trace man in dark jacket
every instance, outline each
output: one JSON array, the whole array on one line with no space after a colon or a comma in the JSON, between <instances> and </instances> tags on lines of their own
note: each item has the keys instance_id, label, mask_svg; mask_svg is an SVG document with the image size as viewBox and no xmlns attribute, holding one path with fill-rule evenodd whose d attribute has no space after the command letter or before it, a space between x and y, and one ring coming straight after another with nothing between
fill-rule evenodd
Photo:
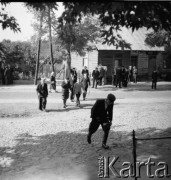
<instances>
[{"instance_id":1,"label":"man in dark jacket","mask_svg":"<svg viewBox=\"0 0 171 180\"><path fill-rule=\"evenodd\" d=\"M117 83L116 81L116 88L119 84L119 88L121 88L122 74L122 70L120 66L116 69L116 79Z\"/></svg>"},{"instance_id":2,"label":"man in dark jacket","mask_svg":"<svg viewBox=\"0 0 171 180\"><path fill-rule=\"evenodd\" d=\"M63 104L63 108L66 108L66 104L67 100L69 97L69 90L71 90L71 86L70 83L69 78L65 78L61 85L62 89L62 96Z\"/></svg>"},{"instance_id":3,"label":"man in dark jacket","mask_svg":"<svg viewBox=\"0 0 171 180\"><path fill-rule=\"evenodd\" d=\"M75 68L72 68L70 71L73 76L74 76L75 82L77 82L77 73Z\"/></svg>"},{"instance_id":4,"label":"man in dark jacket","mask_svg":"<svg viewBox=\"0 0 171 180\"><path fill-rule=\"evenodd\" d=\"M85 100L87 92L88 86L90 86L91 82L90 84L90 80L88 76L86 75L88 74L84 74L83 78L81 79L81 83L83 91L83 100Z\"/></svg>"},{"instance_id":5,"label":"man in dark jacket","mask_svg":"<svg viewBox=\"0 0 171 180\"><path fill-rule=\"evenodd\" d=\"M90 145L91 143L91 138L92 134L96 132L100 125L101 125L104 132L103 140L102 142L102 146L104 149L108 149L110 147L106 145L107 140L111 124L112 124L113 114L113 108L114 102L116 99L114 95L112 94L108 94L107 99L98 99L94 105L91 110L91 116L92 120L89 126L89 131L87 136L87 140Z\"/></svg>"},{"instance_id":6,"label":"man in dark jacket","mask_svg":"<svg viewBox=\"0 0 171 180\"><path fill-rule=\"evenodd\" d=\"M92 74L93 80L93 84L92 88L94 88L94 85L96 89L97 87L97 81L99 80L99 76L100 74L97 67L96 66L95 71L94 69Z\"/></svg>"},{"instance_id":7,"label":"man in dark jacket","mask_svg":"<svg viewBox=\"0 0 171 180\"><path fill-rule=\"evenodd\" d=\"M77 81L77 77L72 74L71 73L70 84L70 91L71 89L70 99L73 103L74 99L74 89L73 91L74 85Z\"/></svg>"},{"instance_id":8,"label":"man in dark jacket","mask_svg":"<svg viewBox=\"0 0 171 180\"><path fill-rule=\"evenodd\" d=\"M100 72L99 79L99 84L101 87L102 83L102 79L103 80L105 75L105 71L103 67L102 68L101 66L100 70L99 74Z\"/></svg>"},{"instance_id":9,"label":"man in dark jacket","mask_svg":"<svg viewBox=\"0 0 171 180\"><path fill-rule=\"evenodd\" d=\"M5 85L5 74L4 76L5 71L5 67L3 63L1 65L0 73L2 85Z\"/></svg>"},{"instance_id":10,"label":"man in dark jacket","mask_svg":"<svg viewBox=\"0 0 171 180\"><path fill-rule=\"evenodd\" d=\"M153 88L156 89L157 84L157 80L158 74L156 69L154 69L154 71L152 73L152 90Z\"/></svg>"},{"instance_id":11,"label":"man in dark jacket","mask_svg":"<svg viewBox=\"0 0 171 180\"><path fill-rule=\"evenodd\" d=\"M45 82L45 78L42 78L41 80L41 84L40 82L37 86L36 92L37 91L39 102L39 109L45 111L46 113L46 106L47 100L46 100L48 95L48 91L47 84Z\"/></svg>"},{"instance_id":12,"label":"man in dark jacket","mask_svg":"<svg viewBox=\"0 0 171 180\"><path fill-rule=\"evenodd\" d=\"M5 80L5 84L8 85L10 84L10 74L11 76L10 70L8 66L7 65L4 72Z\"/></svg>"},{"instance_id":13,"label":"man in dark jacket","mask_svg":"<svg viewBox=\"0 0 171 180\"><path fill-rule=\"evenodd\" d=\"M83 70L82 68L82 74L83 76L86 72L87 76L89 76L89 72L86 66L85 65Z\"/></svg>"}]
</instances>

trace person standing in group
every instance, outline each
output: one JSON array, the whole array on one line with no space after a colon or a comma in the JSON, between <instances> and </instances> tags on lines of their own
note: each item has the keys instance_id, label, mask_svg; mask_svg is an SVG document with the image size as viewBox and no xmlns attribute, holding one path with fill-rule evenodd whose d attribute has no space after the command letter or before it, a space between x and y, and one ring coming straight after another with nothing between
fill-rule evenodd
<instances>
[{"instance_id":1,"label":"person standing in group","mask_svg":"<svg viewBox=\"0 0 171 180\"><path fill-rule=\"evenodd\" d=\"M116 86L116 67L114 67L112 71L112 85L115 86Z\"/></svg>"},{"instance_id":2,"label":"person standing in group","mask_svg":"<svg viewBox=\"0 0 171 180\"><path fill-rule=\"evenodd\" d=\"M63 104L63 108L66 108L66 102L69 97L69 90L71 90L69 79L70 78L66 78L62 83L61 85L62 89L62 94Z\"/></svg>"},{"instance_id":3,"label":"person standing in group","mask_svg":"<svg viewBox=\"0 0 171 180\"><path fill-rule=\"evenodd\" d=\"M82 92L81 89L81 85L78 80L77 78L77 81L74 85L73 91L74 89L74 93L76 96L76 106L80 107L80 97Z\"/></svg>"},{"instance_id":4,"label":"person standing in group","mask_svg":"<svg viewBox=\"0 0 171 180\"><path fill-rule=\"evenodd\" d=\"M128 69L128 82L131 82L132 80L133 73L132 68L132 66L129 66Z\"/></svg>"},{"instance_id":5,"label":"person standing in group","mask_svg":"<svg viewBox=\"0 0 171 180\"><path fill-rule=\"evenodd\" d=\"M92 88L96 87L94 88L97 89L97 83L99 79L99 76L100 74L97 67L96 66L95 70L93 70L92 74L93 80L93 84Z\"/></svg>"},{"instance_id":6,"label":"person standing in group","mask_svg":"<svg viewBox=\"0 0 171 180\"><path fill-rule=\"evenodd\" d=\"M10 64L8 64L9 74L9 84L13 84L13 67L12 69Z\"/></svg>"},{"instance_id":7,"label":"person standing in group","mask_svg":"<svg viewBox=\"0 0 171 180\"><path fill-rule=\"evenodd\" d=\"M75 76L73 75L75 74L71 74L70 81L69 79L70 83L70 91L71 89L70 99L73 103L74 100L74 85L77 81L77 77Z\"/></svg>"},{"instance_id":8,"label":"person standing in group","mask_svg":"<svg viewBox=\"0 0 171 180\"><path fill-rule=\"evenodd\" d=\"M82 75L87 74L87 77L89 77L89 72L86 65L85 67L84 65L84 69L82 71Z\"/></svg>"},{"instance_id":9,"label":"person standing in group","mask_svg":"<svg viewBox=\"0 0 171 180\"><path fill-rule=\"evenodd\" d=\"M135 65L133 68L133 79L134 83L137 83L137 69Z\"/></svg>"},{"instance_id":10,"label":"person standing in group","mask_svg":"<svg viewBox=\"0 0 171 180\"><path fill-rule=\"evenodd\" d=\"M55 74L56 73L52 72L50 78L50 91L49 91L51 94L51 89L55 90L55 92L57 92L56 89L56 83Z\"/></svg>"},{"instance_id":11,"label":"person standing in group","mask_svg":"<svg viewBox=\"0 0 171 180\"><path fill-rule=\"evenodd\" d=\"M46 112L46 105L47 101L48 91L47 84L45 82L45 78L42 78L40 83L38 84L36 89L39 101L39 110L42 110Z\"/></svg>"},{"instance_id":12,"label":"person standing in group","mask_svg":"<svg viewBox=\"0 0 171 180\"><path fill-rule=\"evenodd\" d=\"M126 88L128 84L129 72L127 68L125 68L125 79L124 77L125 81L125 86Z\"/></svg>"},{"instance_id":13,"label":"person standing in group","mask_svg":"<svg viewBox=\"0 0 171 180\"><path fill-rule=\"evenodd\" d=\"M102 81L104 81L105 71L103 67L100 68L99 77L99 85L101 86L102 85Z\"/></svg>"},{"instance_id":14,"label":"person standing in group","mask_svg":"<svg viewBox=\"0 0 171 180\"><path fill-rule=\"evenodd\" d=\"M82 80L81 78L81 83L83 91L83 100L85 100L88 88L88 86L92 85L90 84L90 80L88 76L86 75L88 74L84 74Z\"/></svg>"},{"instance_id":15,"label":"person standing in group","mask_svg":"<svg viewBox=\"0 0 171 180\"><path fill-rule=\"evenodd\" d=\"M73 75L75 80L77 81L77 73L75 68L72 68L70 72L71 72L72 76Z\"/></svg>"},{"instance_id":16,"label":"person standing in group","mask_svg":"<svg viewBox=\"0 0 171 180\"><path fill-rule=\"evenodd\" d=\"M120 66L118 66L118 68L116 70L116 89L119 84L119 88L121 88L122 76L122 71Z\"/></svg>"},{"instance_id":17,"label":"person standing in group","mask_svg":"<svg viewBox=\"0 0 171 180\"><path fill-rule=\"evenodd\" d=\"M5 78L5 84L8 85L10 84L10 74L11 76L10 70L8 66L7 67L6 65L4 74Z\"/></svg>"},{"instance_id":18,"label":"person standing in group","mask_svg":"<svg viewBox=\"0 0 171 180\"><path fill-rule=\"evenodd\" d=\"M152 73L152 89L156 89L157 87L157 82L158 74L156 69L154 69Z\"/></svg>"},{"instance_id":19,"label":"person standing in group","mask_svg":"<svg viewBox=\"0 0 171 180\"><path fill-rule=\"evenodd\" d=\"M104 134L102 142L102 146L104 149L108 149L110 147L106 145L111 124L112 124L113 114L113 108L114 102L116 99L116 97L112 94L108 94L107 98L105 99L100 99L96 100L96 101L91 110L91 116L90 116L92 119L91 123L90 123L87 137L87 141L90 145L91 143L91 138L92 134L96 132L100 125L101 125L104 132Z\"/></svg>"},{"instance_id":20,"label":"person standing in group","mask_svg":"<svg viewBox=\"0 0 171 180\"><path fill-rule=\"evenodd\" d=\"M121 76L122 86L125 86L125 69L123 65L121 68Z\"/></svg>"},{"instance_id":21,"label":"person standing in group","mask_svg":"<svg viewBox=\"0 0 171 180\"><path fill-rule=\"evenodd\" d=\"M5 85L5 77L4 72L5 74L5 67L3 62L1 65L0 73L1 79L1 84L4 85Z\"/></svg>"}]
</instances>

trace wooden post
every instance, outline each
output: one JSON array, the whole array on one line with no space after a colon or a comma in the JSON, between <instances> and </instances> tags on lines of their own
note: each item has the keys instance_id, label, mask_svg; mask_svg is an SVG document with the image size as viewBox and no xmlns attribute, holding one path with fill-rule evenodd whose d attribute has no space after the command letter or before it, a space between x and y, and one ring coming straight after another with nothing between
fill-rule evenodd
<instances>
[{"instance_id":1,"label":"wooden post","mask_svg":"<svg viewBox=\"0 0 171 180\"><path fill-rule=\"evenodd\" d=\"M133 145L133 149L132 153L133 159L134 173L135 177L134 176L134 180L137 180L136 173L136 142L135 133L134 129L132 135Z\"/></svg>"},{"instance_id":2,"label":"wooden post","mask_svg":"<svg viewBox=\"0 0 171 180\"><path fill-rule=\"evenodd\" d=\"M49 42L50 52L50 56L51 64L52 72L54 72L53 56L52 40L51 29L51 14L50 16L51 9L49 5L48 7L48 19L49 33Z\"/></svg>"},{"instance_id":3,"label":"wooden post","mask_svg":"<svg viewBox=\"0 0 171 180\"><path fill-rule=\"evenodd\" d=\"M34 84L37 85L37 81L39 69L39 65L40 53L41 41L42 27L43 16L43 12L41 12L40 20L39 35L38 43L37 58L36 66L35 79Z\"/></svg>"}]
</instances>

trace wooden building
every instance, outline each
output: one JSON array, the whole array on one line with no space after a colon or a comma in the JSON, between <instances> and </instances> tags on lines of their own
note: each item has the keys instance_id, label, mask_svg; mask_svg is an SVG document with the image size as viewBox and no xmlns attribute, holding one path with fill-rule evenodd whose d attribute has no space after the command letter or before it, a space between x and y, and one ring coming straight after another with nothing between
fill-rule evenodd
<instances>
[{"instance_id":1,"label":"wooden building","mask_svg":"<svg viewBox=\"0 0 171 180\"><path fill-rule=\"evenodd\" d=\"M110 46L106 44L104 45L101 43L95 44L95 48L93 51L87 52L85 56L83 57L80 56L75 53L71 54L72 59L71 66L76 68L78 72L82 70L84 66L87 66L90 72L91 72L100 64L103 66L107 66L107 76L111 78L113 68L118 66L119 65L126 67L132 66L136 66L138 70L138 75L143 77L144 76L146 77L151 76L152 70L155 68L162 67L163 65L163 57L164 47L154 47L152 48L146 45L145 42L146 34L150 32L146 28L142 28L137 31L132 32L131 30L126 28L122 28L122 31L118 32L121 36L126 42L131 44L131 50L129 49L124 49L124 50L120 48L116 49L116 47L112 45Z\"/></svg>"}]
</instances>

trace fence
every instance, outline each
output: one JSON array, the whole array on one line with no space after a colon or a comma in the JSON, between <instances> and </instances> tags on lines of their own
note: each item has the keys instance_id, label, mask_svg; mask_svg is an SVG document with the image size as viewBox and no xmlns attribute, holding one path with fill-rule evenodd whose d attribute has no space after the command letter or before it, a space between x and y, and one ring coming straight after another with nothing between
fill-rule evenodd
<instances>
[{"instance_id":1,"label":"fence","mask_svg":"<svg viewBox=\"0 0 171 180\"><path fill-rule=\"evenodd\" d=\"M134 171L135 175L134 180L137 180L136 173L136 164L137 160L136 162L137 158L136 149L137 141L148 140L152 140L167 139L171 139L171 137L164 137L150 138L136 138L135 133L135 132L133 129L132 136L133 150L132 151L133 163Z\"/></svg>"}]
</instances>

